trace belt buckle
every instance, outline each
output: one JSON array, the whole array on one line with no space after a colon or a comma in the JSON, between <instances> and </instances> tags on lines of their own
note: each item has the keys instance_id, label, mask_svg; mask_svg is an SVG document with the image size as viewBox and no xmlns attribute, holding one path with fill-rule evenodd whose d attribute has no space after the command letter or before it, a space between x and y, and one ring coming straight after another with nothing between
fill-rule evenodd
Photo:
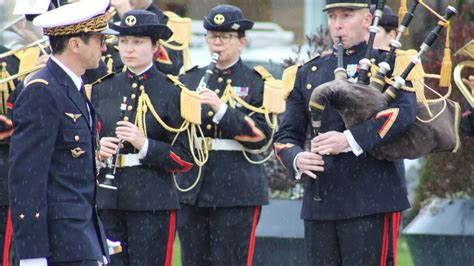
<instances>
[{"instance_id":1,"label":"belt buckle","mask_svg":"<svg viewBox=\"0 0 474 266\"><path fill-rule=\"evenodd\" d=\"M121 154L119 154L116 159L116 160L115 164L117 168L123 168L125 164L125 156L124 156Z\"/></svg>"},{"instance_id":2,"label":"belt buckle","mask_svg":"<svg viewBox=\"0 0 474 266\"><path fill-rule=\"evenodd\" d=\"M208 150L212 150L213 146L213 139L209 137L205 137L203 140L203 142L205 142L207 149Z\"/></svg>"}]
</instances>

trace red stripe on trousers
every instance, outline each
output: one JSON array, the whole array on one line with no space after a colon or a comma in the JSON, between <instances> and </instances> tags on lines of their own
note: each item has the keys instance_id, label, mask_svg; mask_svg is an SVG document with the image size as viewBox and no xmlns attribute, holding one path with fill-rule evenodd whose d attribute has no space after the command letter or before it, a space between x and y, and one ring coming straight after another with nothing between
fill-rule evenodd
<instances>
[{"instance_id":1,"label":"red stripe on trousers","mask_svg":"<svg viewBox=\"0 0 474 266\"><path fill-rule=\"evenodd\" d=\"M11 217L11 210L9 209L8 211L6 228L5 235L4 244L3 257L3 261L2 265L7 266L9 265L9 254L12 236L13 231Z\"/></svg>"},{"instance_id":2,"label":"red stripe on trousers","mask_svg":"<svg viewBox=\"0 0 474 266\"><path fill-rule=\"evenodd\" d=\"M256 206L254 212L252 226L252 228L250 236L249 247L247 261L247 266L251 266L252 265L254 252L255 246L255 240L256 228L260 211L260 206Z\"/></svg>"},{"instance_id":3,"label":"red stripe on trousers","mask_svg":"<svg viewBox=\"0 0 474 266\"><path fill-rule=\"evenodd\" d=\"M401 216L400 212L398 212L392 214L392 241L393 261L393 266L396 266L397 251L398 237L399 228L400 224L400 220Z\"/></svg>"},{"instance_id":4,"label":"red stripe on trousers","mask_svg":"<svg viewBox=\"0 0 474 266\"><path fill-rule=\"evenodd\" d=\"M384 217L384 225L383 236L381 252L380 265L381 266L386 266L387 257L388 253L388 246L389 226L389 213L386 213Z\"/></svg>"},{"instance_id":5,"label":"red stripe on trousers","mask_svg":"<svg viewBox=\"0 0 474 266\"><path fill-rule=\"evenodd\" d=\"M384 228L382 244L382 250L381 255L380 266L386 266L388 254L389 250L388 251L389 243L389 226L391 222L391 230L392 250L391 250L393 257L393 266L396 266L398 235L401 217L401 212L394 213L386 213L384 219Z\"/></svg>"},{"instance_id":6,"label":"red stripe on trousers","mask_svg":"<svg viewBox=\"0 0 474 266\"><path fill-rule=\"evenodd\" d=\"M166 251L166 255L165 266L171 266L172 264L172 259L174 242L176 226L176 211L171 209L170 214L170 219L169 230L167 247Z\"/></svg>"}]
</instances>

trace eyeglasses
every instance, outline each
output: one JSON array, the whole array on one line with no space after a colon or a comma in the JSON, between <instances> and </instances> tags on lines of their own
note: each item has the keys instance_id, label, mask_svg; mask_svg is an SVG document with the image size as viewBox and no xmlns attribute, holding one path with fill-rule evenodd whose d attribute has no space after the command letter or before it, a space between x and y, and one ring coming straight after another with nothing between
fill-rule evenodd
<instances>
[{"instance_id":1,"label":"eyeglasses","mask_svg":"<svg viewBox=\"0 0 474 266\"><path fill-rule=\"evenodd\" d=\"M236 35L228 33L229 34L214 35L216 34L207 34L206 33L205 38L208 43L213 43L219 38L222 43L229 43L232 38L238 38L238 35Z\"/></svg>"},{"instance_id":2,"label":"eyeglasses","mask_svg":"<svg viewBox=\"0 0 474 266\"><path fill-rule=\"evenodd\" d=\"M106 40L106 36L102 34L93 34L93 37L98 37L96 38L100 41L100 45L101 47L105 44Z\"/></svg>"}]
</instances>

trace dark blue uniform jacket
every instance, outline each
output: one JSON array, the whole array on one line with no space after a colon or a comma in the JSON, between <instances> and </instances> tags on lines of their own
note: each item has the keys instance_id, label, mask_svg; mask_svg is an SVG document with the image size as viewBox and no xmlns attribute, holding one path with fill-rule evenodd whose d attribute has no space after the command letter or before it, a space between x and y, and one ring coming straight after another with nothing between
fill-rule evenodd
<instances>
[{"instance_id":1,"label":"dark blue uniform jacket","mask_svg":"<svg viewBox=\"0 0 474 266\"><path fill-rule=\"evenodd\" d=\"M105 248L105 236L95 208L96 175L95 170L95 143L96 126L93 107L89 107L93 121L91 122L84 99L71 79L54 61L49 60L45 69L35 74L30 85L26 86L16 101L13 116L15 130L11 140L9 182L10 202L14 235L14 248L18 259L48 257L50 262L60 262L86 260L95 260L102 261L103 255L107 252Z\"/></svg>"},{"instance_id":2,"label":"dark blue uniform jacket","mask_svg":"<svg viewBox=\"0 0 474 266\"><path fill-rule=\"evenodd\" d=\"M208 161L203 167L200 181L194 189L186 193L181 193L181 202L188 204L194 204L201 207L214 207L251 206L268 204L268 187L266 175L263 165L253 164L248 162L240 150L234 151L210 151ZM243 146L249 149L256 150L265 146L271 139L271 131L262 114L253 113L245 108L238 105L234 108L228 107L226 112L218 124L211 121L215 113L206 105L202 105L202 127L205 137L236 140ZM208 88L215 91L219 97L223 95L228 81L236 93L246 102L256 107L261 107L263 99L263 90L264 82L257 72L246 66L240 59L236 64L225 70L216 69L209 80ZM206 68L199 68L189 72L180 79L190 90L195 90L204 74ZM185 188L194 182L198 174L197 168L195 170L179 176L180 185ZM260 156L255 156L249 155L253 160L261 160Z\"/></svg>"},{"instance_id":3,"label":"dark blue uniform jacket","mask_svg":"<svg viewBox=\"0 0 474 266\"><path fill-rule=\"evenodd\" d=\"M414 93L402 91L383 116L357 125L349 129L356 141L365 152L357 158L352 152L335 155L324 156L324 172L318 173L321 195L323 200L319 202L313 200L313 180L306 177L306 186L301 218L311 220L334 220L358 217L379 213L400 211L409 207L406 190L397 170L397 163L376 159L369 155L366 151L383 145L404 133L414 120L416 113L416 98ZM309 99L313 89L322 84L334 79L334 70L337 64L337 58L335 54L317 58L305 64L298 70L294 88L287 100L286 111L283 115L279 129L274 138L277 156L287 169L295 176L293 163L296 155L304 150L304 145L310 125ZM346 129L341 118L335 110L329 106L324 111L322 115L320 132L336 131L342 132ZM367 45L362 43L344 52L344 65L347 69L349 76L356 76L357 66L360 59L364 57ZM375 50L373 56L379 61L382 57L381 51Z\"/></svg>"}]
</instances>

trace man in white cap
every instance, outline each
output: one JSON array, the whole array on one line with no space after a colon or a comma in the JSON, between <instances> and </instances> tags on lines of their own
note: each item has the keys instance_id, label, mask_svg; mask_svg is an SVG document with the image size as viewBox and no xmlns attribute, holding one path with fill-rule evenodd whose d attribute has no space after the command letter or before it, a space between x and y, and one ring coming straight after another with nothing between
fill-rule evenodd
<instances>
[{"instance_id":1,"label":"man in white cap","mask_svg":"<svg viewBox=\"0 0 474 266\"><path fill-rule=\"evenodd\" d=\"M105 49L104 34L112 34L107 25L109 0L95 0L78 2L60 7L36 17L33 23L37 26L42 27L44 35L49 36L52 51L52 55L45 68L30 79L16 101L13 111L13 121L14 131L11 141L9 183L11 218L13 227L14 253L21 266L30 265L60 265L77 266L101 265L107 256L105 236L95 208L95 196L96 190L95 155L97 128L94 109L85 96L81 77L87 69L93 69L98 67L101 54Z\"/></svg>"}]
</instances>

